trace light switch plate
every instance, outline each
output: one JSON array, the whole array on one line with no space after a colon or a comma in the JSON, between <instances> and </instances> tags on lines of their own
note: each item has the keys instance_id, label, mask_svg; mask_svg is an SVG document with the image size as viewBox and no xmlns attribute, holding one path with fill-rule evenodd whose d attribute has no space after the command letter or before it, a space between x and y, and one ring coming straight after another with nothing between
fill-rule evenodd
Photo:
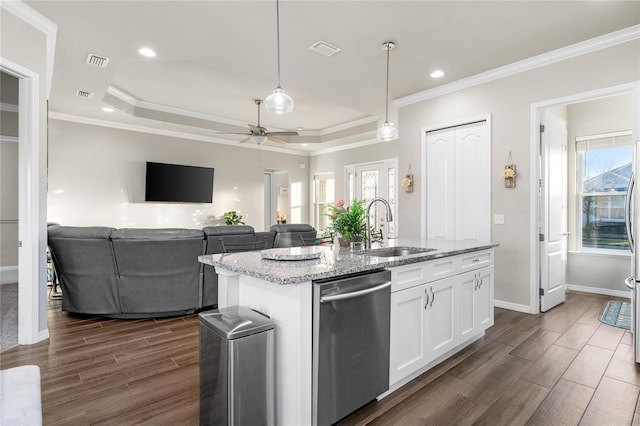
<instances>
[{"instance_id":1,"label":"light switch plate","mask_svg":"<svg viewBox=\"0 0 640 426\"><path fill-rule=\"evenodd\" d=\"M505 223L505 219L504 214L494 214L493 221L494 224L499 225L504 225Z\"/></svg>"}]
</instances>

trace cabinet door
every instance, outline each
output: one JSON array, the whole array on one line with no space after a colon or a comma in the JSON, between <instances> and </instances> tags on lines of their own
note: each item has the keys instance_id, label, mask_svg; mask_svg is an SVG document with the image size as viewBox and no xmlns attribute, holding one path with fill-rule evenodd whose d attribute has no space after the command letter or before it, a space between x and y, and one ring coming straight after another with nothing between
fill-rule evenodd
<instances>
[{"instance_id":1,"label":"cabinet door","mask_svg":"<svg viewBox=\"0 0 640 426\"><path fill-rule=\"evenodd\" d=\"M493 313L493 266L490 266L458 275L458 344L461 344L483 332L492 325L494 320Z\"/></svg>"},{"instance_id":2,"label":"cabinet door","mask_svg":"<svg viewBox=\"0 0 640 426\"><path fill-rule=\"evenodd\" d=\"M426 321L426 285L421 285L404 290L392 293L391 297L390 324L391 328L390 339L390 381L391 385L421 368L427 364L425 350L427 346L425 341L426 333L425 329Z\"/></svg>"},{"instance_id":3,"label":"cabinet door","mask_svg":"<svg viewBox=\"0 0 640 426\"><path fill-rule=\"evenodd\" d=\"M478 287L475 292L474 305L474 309L475 321L478 331L483 331L494 324L494 311L493 307L494 291L494 266L482 268L478 272L479 280Z\"/></svg>"},{"instance_id":4,"label":"cabinet door","mask_svg":"<svg viewBox=\"0 0 640 426\"><path fill-rule=\"evenodd\" d=\"M458 331L459 343L465 342L476 334L476 318L475 305L476 291L479 275L478 271L472 271L458 275Z\"/></svg>"},{"instance_id":5,"label":"cabinet door","mask_svg":"<svg viewBox=\"0 0 640 426\"><path fill-rule=\"evenodd\" d=\"M427 333L427 355L428 363L451 349L457 345L457 313L456 296L457 278L454 276L427 284L428 305L426 309Z\"/></svg>"}]
</instances>

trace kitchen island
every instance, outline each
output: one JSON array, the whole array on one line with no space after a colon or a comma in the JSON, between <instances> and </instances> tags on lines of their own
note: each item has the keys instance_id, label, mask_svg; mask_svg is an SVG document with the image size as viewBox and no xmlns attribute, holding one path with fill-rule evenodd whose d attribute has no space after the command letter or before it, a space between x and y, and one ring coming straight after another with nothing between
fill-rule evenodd
<instances>
[{"instance_id":1,"label":"kitchen island","mask_svg":"<svg viewBox=\"0 0 640 426\"><path fill-rule=\"evenodd\" d=\"M493 323L493 248L496 244L465 241L427 241L396 239L387 241L387 246L412 249L389 254L388 249L376 249L360 252L328 246L318 246L199 256L201 262L215 267L219 277L219 307L239 305L254 309L271 317L275 325L276 423L284 425L313 425L313 315L314 281L332 279L386 269L391 271L391 294L390 391L395 390L419 374L462 348L484 334L484 330Z\"/></svg>"}]
</instances>

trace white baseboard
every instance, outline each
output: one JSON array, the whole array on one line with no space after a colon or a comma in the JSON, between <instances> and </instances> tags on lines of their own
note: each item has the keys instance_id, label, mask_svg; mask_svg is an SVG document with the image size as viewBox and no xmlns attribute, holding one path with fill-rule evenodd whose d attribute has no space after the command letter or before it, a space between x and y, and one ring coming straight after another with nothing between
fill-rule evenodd
<instances>
[{"instance_id":1,"label":"white baseboard","mask_svg":"<svg viewBox=\"0 0 640 426\"><path fill-rule=\"evenodd\" d=\"M41 342L49 338L49 331L47 327L46 329L42 330L39 331L38 336L38 342Z\"/></svg>"},{"instance_id":2,"label":"white baseboard","mask_svg":"<svg viewBox=\"0 0 640 426\"><path fill-rule=\"evenodd\" d=\"M526 313L532 313L531 311L531 307L528 305L524 305L498 300L494 300L494 307L495 307L516 311Z\"/></svg>"},{"instance_id":3,"label":"white baseboard","mask_svg":"<svg viewBox=\"0 0 640 426\"><path fill-rule=\"evenodd\" d=\"M616 297L627 298L631 298L631 290L618 290L610 289L595 287L582 286L578 285L567 284L567 289L572 291L590 293L598 294Z\"/></svg>"},{"instance_id":4,"label":"white baseboard","mask_svg":"<svg viewBox=\"0 0 640 426\"><path fill-rule=\"evenodd\" d=\"M4 284L13 283L18 283L18 265L13 265L11 266L6 266L0 267L0 285Z\"/></svg>"}]
</instances>

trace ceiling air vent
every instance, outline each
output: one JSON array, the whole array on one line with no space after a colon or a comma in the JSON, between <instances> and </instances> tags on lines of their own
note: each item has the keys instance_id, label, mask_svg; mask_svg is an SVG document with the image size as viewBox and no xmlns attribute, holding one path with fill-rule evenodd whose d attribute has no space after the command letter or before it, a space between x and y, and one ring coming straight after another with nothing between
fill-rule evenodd
<instances>
[{"instance_id":1,"label":"ceiling air vent","mask_svg":"<svg viewBox=\"0 0 640 426\"><path fill-rule=\"evenodd\" d=\"M87 58L86 63L92 65L102 68L106 68L110 59L106 57L90 53Z\"/></svg>"},{"instance_id":2,"label":"ceiling air vent","mask_svg":"<svg viewBox=\"0 0 640 426\"><path fill-rule=\"evenodd\" d=\"M329 57L339 52L341 49L327 42L323 41L319 41L309 46L311 50L321 54Z\"/></svg>"},{"instance_id":3,"label":"ceiling air vent","mask_svg":"<svg viewBox=\"0 0 640 426\"><path fill-rule=\"evenodd\" d=\"M76 96L78 97L90 99L93 97L93 93L91 92L81 90L77 90L76 92Z\"/></svg>"}]
</instances>

